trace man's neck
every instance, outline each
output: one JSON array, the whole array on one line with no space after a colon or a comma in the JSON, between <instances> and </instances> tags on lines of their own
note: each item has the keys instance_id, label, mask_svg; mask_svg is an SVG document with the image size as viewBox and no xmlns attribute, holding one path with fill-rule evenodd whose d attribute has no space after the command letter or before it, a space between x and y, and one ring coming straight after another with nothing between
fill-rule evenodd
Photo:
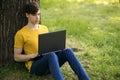
<instances>
[{"instance_id":1,"label":"man's neck","mask_svg":"<svg viewBox=\"0 0 120 80\"><path fill-rule=\"evenodd\" d=\"M36 25L29 23L26 25L29 29L33 30L37 30L38 28L38 24L34 24Z\"/></svg>"}]
</instances>

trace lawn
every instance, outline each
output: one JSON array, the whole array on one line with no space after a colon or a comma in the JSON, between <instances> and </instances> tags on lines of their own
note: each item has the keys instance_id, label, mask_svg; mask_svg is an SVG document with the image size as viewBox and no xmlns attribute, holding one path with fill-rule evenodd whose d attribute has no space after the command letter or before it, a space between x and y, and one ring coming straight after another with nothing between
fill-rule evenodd
<instances>
[{"instance_id":1,"label":"lawn","mask_svg":"<svg viewBox=\"0 0 120 80\"><path fill-rule=\"evenodd\" d=\"M40 1L41 7L41 20L44 25L48 26L50 32L51 31L66 29L67 31L67 39L66 43L67 43L66 47L80 49L79 51L75 51L76 56L77 56L81 63L85 68L89 75L91 79L92 80L120 80L120 39L119 41L120 35L120 5L118 1L119 0L63 0L65 1L57 0L42 0ZM53 77L50 76L52 75L43 76L41 77L29 74L25 68L23 63L11 63L11 64L1 67L0 68L0 80L48 80ZM65 78L65 80L78 80L77 77L67 64L65 64L61 69Z\"/></svg>"}]
</instances>

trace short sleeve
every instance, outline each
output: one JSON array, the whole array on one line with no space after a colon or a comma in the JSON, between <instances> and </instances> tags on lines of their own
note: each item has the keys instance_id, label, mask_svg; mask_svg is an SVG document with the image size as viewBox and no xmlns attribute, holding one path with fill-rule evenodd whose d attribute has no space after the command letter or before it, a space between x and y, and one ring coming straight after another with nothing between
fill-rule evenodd
<instances>
[{"instance_id":1,"label":"short sleeve","mask_svg":"<svg viewBox=\"0 0 120 80\"><path fill-rule=\"evenodd\" d=\"M24 41L22 33L21 33L18 31L15 36L14 39L14 48L23 48Z\"/></svg>"}]
</instances>

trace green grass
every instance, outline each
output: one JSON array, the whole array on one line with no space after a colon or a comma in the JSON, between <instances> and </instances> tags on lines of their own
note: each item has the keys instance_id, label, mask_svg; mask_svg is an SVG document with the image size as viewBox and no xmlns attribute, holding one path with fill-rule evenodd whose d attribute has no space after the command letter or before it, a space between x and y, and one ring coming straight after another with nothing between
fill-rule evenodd
<instances>
[{"instance_id":1,"label":"green grass","mask_svg":"<svg viewBox=\"0 0 120 80\"><path fill-rule=\"evenodd\" d=\"M81 48L84 50L75 53L78 58L81 62L81 63L85 68L89 75L91 79L92 80L120 80L120 52L120 39L119 41L120 35L120 26L119 28L120 22L120 6L118 2L118 0L63 0L65 1L57 0L41 0L41 16L42 24L47 25L50 31L65 29L67 30L67 47L77 48ZM24 65L20 63L13 63L7 66L1 67L0 68L0 80L45 80L50 79L47 77L51 77L51 75L43 76L42 77L29 74L25 68L24 70ZM77 77L67 64L65 64L61 69L66 80L77 80Z\"/></svg>"}]
</instances>

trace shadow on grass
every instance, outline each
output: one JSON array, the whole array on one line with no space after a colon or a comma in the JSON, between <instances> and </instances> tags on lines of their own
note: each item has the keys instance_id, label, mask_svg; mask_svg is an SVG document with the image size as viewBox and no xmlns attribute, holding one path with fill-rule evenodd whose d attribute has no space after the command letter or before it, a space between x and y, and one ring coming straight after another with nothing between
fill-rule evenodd
<instances>
[{"instance_id":1,"label":"shadow on grass","mask_svg":"<svg viewBox=\"0 0 120 80\"><path fill-rule=\"evenodd\" d=\"M53 80L52 76L49 74L50 75L41 76L37 76L29 73L26 69L24 63L18 63L14 62L8 65L2 66L0 68L0 80Z\"/></svg>"}]
</instances>

